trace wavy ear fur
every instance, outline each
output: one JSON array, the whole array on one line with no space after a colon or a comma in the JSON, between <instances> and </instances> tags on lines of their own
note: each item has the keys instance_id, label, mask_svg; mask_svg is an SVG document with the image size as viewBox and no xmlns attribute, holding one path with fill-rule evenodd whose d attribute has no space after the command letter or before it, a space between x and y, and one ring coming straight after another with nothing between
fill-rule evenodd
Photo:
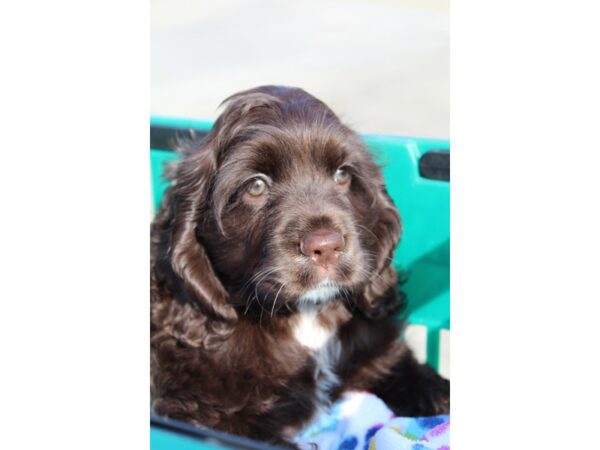
<instances>
[{"instance_id":1,"label":"wavy ear fur","mask_svg":"<svg viewBox=\"0 0 600 450\"><path fill-rule=\"evenodd\" d=\"M382 182L381 188L376 194L376 209L378 213L378 219L372 230L378 240L378 247L376 274L365 288L361 304L361 309L367 317L375 319L385 317L397 313L400 307L400 302L396 292L397 275L392 265L394 251L399 241L402 229L400 216Z\"/></svg>"},{"instance_id":2,"label":"wavy ear fur","mask_svg":"<svg viewBox=\"0 0 600 450\"><path fill-rule=\"evenodd\" d=\"M210 134L201 145L200 149L183 156L169 176L173 181L173 185L165 194L161 208L153 226L153 234L157 234L156 259L154 270L158 271L157 278L163 280L172 293L200 306L206 313L218 319L229 321L237 319L237 312L228 302L228 294L216 275L206 252L196 235L196 228L208 206L209 193L216 170L216 159L213 144L214 137Z\"/></svg>"},{"instance_id":3,"label":"wavy ear fur","mask_svg":"<svg viewBox=\"0 0 600 450\"><path fill-rule=\"evenodd\" d=\"M226 108L216 121L212 130L202 143L200 148L191 146L182 150L182 159L169 175L174 184L165 194L161 210L154 224L156 232L160 234L156 268L165 272L172 271L175 283L165 280L170 289L182 297L203 307L207 313L224 320L237 320L237 312L228 302L228 294L213 270L208 256L196 234L196 228L208 208L214 205L208 204L221 150L233 146L233 140L245 134L239 132L248 118L260 108L264 112L266 108L275 114L272 106L281 102L276 96L270 94L278 88L266 86L239 93L225 100ZM220 221L217 216L217 224L222 232Z\"/></svg>"}]
</instances>

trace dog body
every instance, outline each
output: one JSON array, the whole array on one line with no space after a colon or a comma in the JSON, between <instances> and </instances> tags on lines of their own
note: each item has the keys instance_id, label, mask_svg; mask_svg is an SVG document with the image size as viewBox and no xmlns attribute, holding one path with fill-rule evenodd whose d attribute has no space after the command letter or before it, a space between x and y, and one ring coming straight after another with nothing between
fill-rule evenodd
<instances>
[{"instance_id":1,"label":"dog body","mask_svg":"<svg viewBox=\"0 0 600 450\"><path fill-rule=\"evenodd\" d=\"M182 150L182 158L169 175L174 185L168 190L152 228L151 291L151 386L154 411L158 414L249 437L285 444L318 413L348 389L366 389L378 395L399 415L425 416L449 411L449 384L427 366L418 364L399 337L400 325L396 317L401 307L391 260L401 232L400 218L385 189L381 173L358 136L344 125L326 105L300 89L266 86L233 95L207 138Z\"/></svg>"}]
</instances>

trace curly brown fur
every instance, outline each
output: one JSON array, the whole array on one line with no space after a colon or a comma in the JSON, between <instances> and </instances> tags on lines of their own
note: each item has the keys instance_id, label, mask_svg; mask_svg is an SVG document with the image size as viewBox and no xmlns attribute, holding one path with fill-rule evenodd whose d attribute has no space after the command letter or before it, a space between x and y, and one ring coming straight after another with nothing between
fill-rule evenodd
<instances>
[{"instance_id":1,"label":"curly brown fur","mask_svg":"<svg viewBox=\"0 0 600 450\"><path fill-rule=\"evenodd\" d=\"M399 338L397 278L390 261L401 234L401 219L386 191L381 172L357 135L343 124L325 104L300 89L266 86L236 94L225 101L226 107L203 142L188 146L169 175L172 182L152 227L151 294L151 388L154 413L225 431L272 442L286 443L319 411L348 389L368 389L382 397L396 413L421 416L449 412L449 384L428 367L418 364ZM335 237L335 251L322 246L320 233Z\"/></svg>"}]
</instances>

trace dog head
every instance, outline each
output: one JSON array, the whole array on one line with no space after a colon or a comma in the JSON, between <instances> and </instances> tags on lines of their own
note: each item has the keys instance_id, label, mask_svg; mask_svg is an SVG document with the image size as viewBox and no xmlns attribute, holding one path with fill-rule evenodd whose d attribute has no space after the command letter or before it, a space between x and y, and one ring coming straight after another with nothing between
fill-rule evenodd
<instances>
[{"instance_id":1,"label":"dog head","mask_svg":"<svg viewBox=\"0 0 600 450\"><path fill-rule=\"evenodd\" d=\"M352 302L368 315L378 315L377 299L393 288L396 278L390 262L401 232L400 218L386 191L380 170L358 136L343 124L326 105L301 89L265 86L235 94L224 102L225 108L210 132L201 143L182 150L182 157L170 174L173 184L165 196L155 227L159 237L159 266L172 273L180 285L179 292L201 305L210 315L233 321L253 307L273 314L284 310L293 310L303 304L313 304L342 299Z\"/></svg>"}]
</instances>

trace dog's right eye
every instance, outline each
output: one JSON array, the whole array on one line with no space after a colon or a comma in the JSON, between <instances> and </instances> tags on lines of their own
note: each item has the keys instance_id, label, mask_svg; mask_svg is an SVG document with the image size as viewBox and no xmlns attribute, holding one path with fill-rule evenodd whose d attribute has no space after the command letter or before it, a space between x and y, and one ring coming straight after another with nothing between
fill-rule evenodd
<instances>
[{"instance_id":1,"label":"dog's right eye","mask_svg":"<svg viewBox=\"0 0 600 450\"><path fill-rule=\"evenodd\" d=\"M342 186L346 186L350 183L351 179L351 175L349 171L346 167L339 167L334 174L334 180L338 185Z\"/></svg>"},{"instance_id":2,"label":"dog's right eye","mask_svg":"<svg viewBox=\"0 0 600 450\"><path fill-rule=\"evenodd\" d=\"M259 197L263 195L266 191L267 189L267 185L265 181L260 178L256 178L252 181L251 181L247 191L248 194L253 197Z\"/></svg>"}]
</instances>

